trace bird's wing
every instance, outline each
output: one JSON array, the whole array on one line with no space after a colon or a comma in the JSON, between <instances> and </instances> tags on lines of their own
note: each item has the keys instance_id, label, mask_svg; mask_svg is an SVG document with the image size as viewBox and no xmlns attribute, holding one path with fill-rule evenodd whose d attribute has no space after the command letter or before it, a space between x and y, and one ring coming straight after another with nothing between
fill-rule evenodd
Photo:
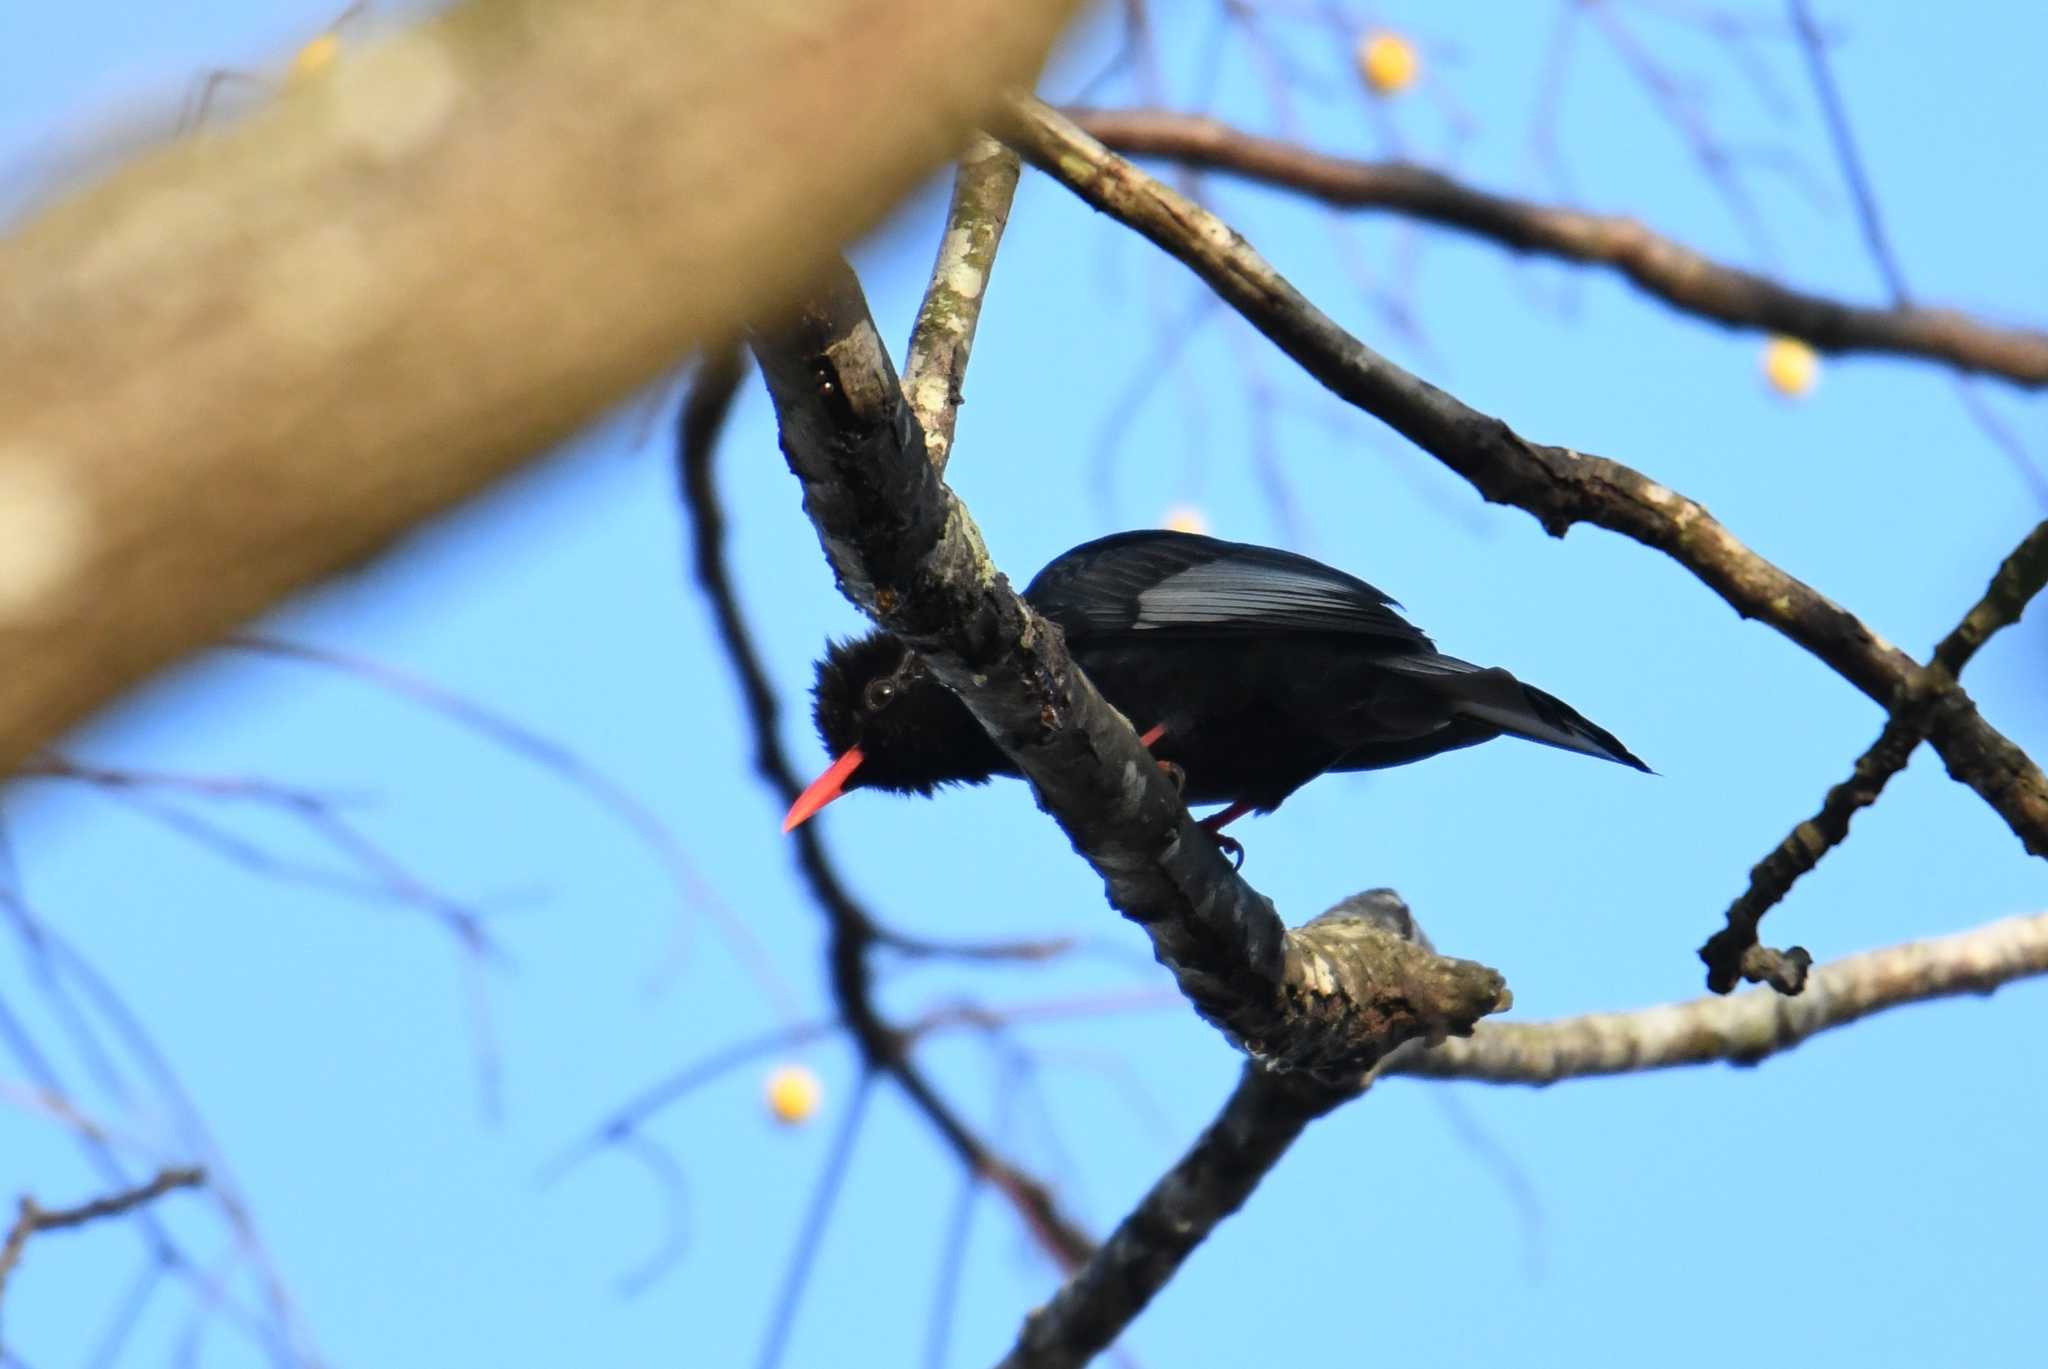
<instances>
[{"instance_id":1,"label":"bird's wing","mask_svg":"<svg viewBox=\"0 0 2048 1369\"><path fill-rule=\"evenodd\" d=\"M1110 635L1164 633L1187 636L1222 636L1300 632L1378 637L1403 650L1430 649L1429 638L1394 612L1394 601L1370 584L1308 558L1287 552L1162 529L1119 533L1079 546L1055 559L1027 586L1024 597L1039 611L1060 624L1071 639Z\"/></svg>"}]
</instances>

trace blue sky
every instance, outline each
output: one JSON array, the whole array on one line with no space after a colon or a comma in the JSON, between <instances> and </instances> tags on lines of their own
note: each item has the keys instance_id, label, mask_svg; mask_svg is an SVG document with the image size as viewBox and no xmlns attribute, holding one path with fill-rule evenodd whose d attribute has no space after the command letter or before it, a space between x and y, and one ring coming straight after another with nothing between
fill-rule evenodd
<instances>
[{"instance_id":1,"label":"blue sky","mask_svg":"<svg viewBox=\"0 0 2048 1369\"><path fill-rule=\"evenodd\" d=\"M504 960L479 974L431 916L249 872L107 795L48 783L10 791L3 809L23 897L120 991L184 1081L321 1353L335 1364L752 1363L855 1067L837 1042L775 1053L694 1093L652 1125L682 1187L607 1153L542 1186L542 1167L613 1105L675 1068L787 1018L628 825L547 769L351 673L218 652L173 673L68 745L81 760L315 789L425 883L483 907ZM1296 921L1365 886L1398 887L1441 947L1503 968L1524 1019L1691 997L1701 986L1694 950L1759 857L1842 776L1882 719L1851 687L1648 551L1593 529L1554 541L1297 376L1155 252L1028 174L989 297L950 477L1014 579L1076 542L1193 503L1221 536L1291 544L1386 587L1447 651L1512 668L1617 732L1659 777L1503 741L1394 773L1326 779L1244 828L1250 878ZM1127 1348L1144 1365L1260 1362L1306 1351L1436 1362L1721 1364L1732 1349L1770 1362L2023 1363L2044 1294L2042 985L1890 1014L1766 1063L1527 1091L1392 1083L1318 1127L1134 1326ZM1812 397L1787 403L1758 378L1760 338L1679 318L1614 280L1216 182L1216 207L1347 327L1528 435L1619 458L1700 499L1749 543L1919 653L1950 627L2043 509L1935 368L1895 360L1830 360ZM798 1018L825 1012L818 921L791 875L776 802L752 779L732 684L686 574L663 429L631 410L366 570L303 597L262 629L428 678L570 748L657 813L720 904L764 944ZM2031 143L2047 20L2037 6L1982 5L1958 23L1884 4L1829 7L1839 72L1899 256L1916 294L2022 324L2048 320ZM1660 7L1619 10L1648 50L1703 90L1715 133L1739 150L1762 235L1744 227L1607 41L1583 22L1553 119L1573 193L1725 257L1857 300L1880 297L1792 48L1760 41L1762 80ZM901 1017L965 996L1003 1005L1167 984L1020 785L999 784L924 804L857 795L821 820L852 883L894 926L937 937L1077 935L1090 949L1048 969L897 968L884 992ZM1038 1064L1022 1092L985 1041L942 1037L926 1057L947 1092L1105 1231L1215 1111L1237 1065L1213 1034L1175 1006L1017 1030ZM1444 158L1483 185L1549 198L1562 192L1530 148L1556 6L1490 6L1460 23L1419 2L1372 11L1424 42L1427 87L1376 113L1329 42L1293 27L1292 120L1319 147ZM157 109L209 66L275 64L331 16L255 6L90 3L10 10L0 102L0 165L27 167L94 138L109 109ZM2048 881L1991 813L1924 752L1766 926L1823 958L2041 908ZM870 1106L786 1363L918 1364L959 1175L926 1127L885 1088ZM798 702L823 637L860 626L830 584L755 382L738 405L720 464L737 569L801 766L824 763ZM85 1362L146 1254L131 1227L38 1241L6 1293L9 1347L37 1367ZM1055 1280L1007 1212L985 1196L976 1207L947 1363L990 1363ZM131 1057L106 1088L11 941L0 952L0 999L92 1109L148 1140L186 1134ZM906 337L944 202L935 183L854 254L886 337ZM1987 648L1968 681L1988 718L2038 755L2048 751L2039 681L2048 626L2028 621ZM75 1202L103 1185L47 1118L0 1105L0 1195ZM246 802L172 800L273 850L335 866L297 826ZM791 1059L821 1073L826 1105L811 1126L777 1128L759 1102L764 1068ZM1240 123L1280 128L1258 57L1234 35L1212 106ZM122 1362L155 1363L185 1343L193 1302L168 1284L151 1296ZM1167 101L1188 106L1207 61L1208 7L1164 35ZM2048 412L2036 396L1985 383L1981 398L2047 463ZM203 1261L226 1247L202 1203L173 1198L163 1212ZM1103 28L1082 34L1047 86L1072 92L1108 51ZM262 1350L216 1320L200 1344L206 1365L262 1363ZM1399 287L1422 336L1400 337L1358 274ZM481 992L499 1067L495 1109L479 1081L474 1007ZM678 1257L634 1295L619 1284L679 1232Z\"/></svg>"}]
</instances>

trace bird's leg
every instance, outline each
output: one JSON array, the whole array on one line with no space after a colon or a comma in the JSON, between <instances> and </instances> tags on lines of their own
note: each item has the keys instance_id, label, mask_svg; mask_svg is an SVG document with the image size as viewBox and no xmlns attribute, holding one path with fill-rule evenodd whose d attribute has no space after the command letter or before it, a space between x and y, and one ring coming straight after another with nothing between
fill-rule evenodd
<instances>
[{"instance_id":1,"label":"bird's leg","mask_svg":"<svg viewBox=\"0 0 2048 1369\"><path fill-rule=\"evenodd\" d=\"M1183 767L1169 760L1156 760L1157 766L1173 784L1177 794L1184 791L1186 773ZM1151 728L1140 737L1141 744L1149 749L1166 735L1168 728L1162 723Z\"/></svg>"},{"instance_id":2,"label":"bird's leg","mask_svg":"<svg viewBox=\"0 0 2048 1369\"><path fill-rule=\"evenodd\" d=\"M1200 825L1211 834L1220 849L1233 859L1237 868L1241 868L1244 856L1244 846L1231 838L1219 835L1221 827L1250 810L1250 804L1239 802L1220 813L1202 821ZM1177 793L1185 792L1186 773L1183 767L1169 760L1157 760L1156 764L1174 785ZM1167 726L1161 722L1141 735L1141 743L1149 749L1167 734Z\"/></svg>"},{"instance_id":3,"label":"bird's leg","mask_svg":"<svg viewBox=\"0 0 2048 1369\"><path fill-rule=\"evenodd\" d=\"M1245 801L1237 801L1226 808L1201 820L1200 825L1213 835L1237 819L1252 811L1253 805Z\"/></svg>"},{"instance_id":4,"label":"bird's leg","mask_svg":"<svg viewBox=\"0 0 2048 1369\"><path fill-rule=\"evenodd\" d=\"M1236 801L1225 809L1200 821L1199 825L1212 836L1220 850L1233 859L1235 868L1241 869L1244 858L1244 846L1233 838L1221 835L1221 828L1252 811L1253 805L1245 801Z\"/></svg>"}]
</instances>

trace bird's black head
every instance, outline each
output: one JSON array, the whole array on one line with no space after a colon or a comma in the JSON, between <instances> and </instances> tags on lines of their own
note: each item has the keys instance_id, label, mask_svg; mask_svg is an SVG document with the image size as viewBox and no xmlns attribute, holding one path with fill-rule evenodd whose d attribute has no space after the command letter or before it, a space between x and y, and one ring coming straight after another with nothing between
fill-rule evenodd
<instances>
[{"instance_id":1,"label":"bird's black head","mask_svg":"<svg viewBox=\"0 0 2048 1369\"><path fill-rule=\"evenodd\" d=\"M836 761L795 803L784 823L787 831L848 789L869 788L928 795L943 783L981 783L1010 764L959 699L931 675L924 662L895 637L879 631L866 637L831 643L817 666L813 713L819 736Z\"/></svg>"}]
</instances>

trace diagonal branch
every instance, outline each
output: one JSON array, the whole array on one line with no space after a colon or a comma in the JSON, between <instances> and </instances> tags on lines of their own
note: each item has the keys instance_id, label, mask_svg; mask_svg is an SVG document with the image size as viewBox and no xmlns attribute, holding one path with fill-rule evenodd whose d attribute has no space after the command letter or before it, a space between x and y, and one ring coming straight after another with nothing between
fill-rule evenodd
<instances>
[{"instance_id":1,"label":"diagonal branch","mask_svg":"<svg viewBox=\"0 0 2048 1369\"><path fill-rule=\"evenodd\" d=\"M467 0L375 43L248 119L152 151L101 183L56 201L0 239L0 657L0 775L141 677L320 578L350 566L529 459L745 316L788 298L823 258L879 220L964 138L1002 87L1031 77L1073 6L988 0L629 0Z\"/></svg>"},{"instance_id":2,"label":"diagonal branch","mask_svg":"<svg viewBox=\"0 0 2048 1369\"><path fill-rule=\"evenodd\" d=\"M1189 266L1229 304L1337 396L1378 417L1465 478L1484 498L1525 509L1555 536L1581 521L1612 530L1673 557L1744 616L1764 622L1824 662L1889 712L1914 684L1918 665L1848 611L1748 548L1699 504L1616 461L1528 440L1497 418L1477 411L1378 354L1315 307L1224 222L1109 151L1057 112L1035 100L1012 100L1000 131L1032 162L1090 204L1131 227ZM1951 687L1929 733L1951 774L1986 799L2033 854L2048 856L2048 778L2017 746L1983 720L1960 687Z\"/></svg>"},{"instance_id":3,"label":"diagonal branch","mask_svg":"<svg viewBox=\"0 0 2048 1369\"><path fill-rule=\"evenodd\" d=\"M1356 919L1327 917L1289 934L1270 903L1237 876L1207 833L1200 830L1131 727L1069 659L1061 633L1026 607L995 568L970 517L925 457L925 445L853 274L842 265L793 316L755 334L753 346L777 409L784 454L804 485L805 504L844 594L923 657L936 677L956 693L1029 779L1040 801L1104 880L1111 905L1142 926L1196 1010L1255 1056L1275 1064L1350 1074L1402 1039L1459 1030L1508 1001L1498 974L1467 962L1444 961L1405 943L1353 933Z\"/></svg>"},{"instance_id":4,"label":"diagonal branch","mask_svg":"<svg viewBox=\"0 0 2048 1369\"><path fill-rule=\"evenodd\" d=\"M1835 150L1836 158L1853 196L1859 228L1894 304L1905 306L1909 298L1904 276L1878 213L1875 193L1857 150L1845 104L1838 89L1826 51L1826 39L1804 0L1787 0L1791 26L1798 39Z\"/></svg>"},{"instance_id":5,"label":"diagonal branch","mask_svg":"<svg viewBox=\"0 0 2048 1369\"><path fill-rule=\"evenodd\" d=\"M1181 1158L1159 1179L1092 1257L1046 1305L1031 1313L1000 1369L1075 1369L1109 1346L1224 1218L1237 1211L1309 1123L1363 1092L1372 1075L1322 1080L1299 1073L1277 1073L1250 1062L1219 1115ZM1347 916L1391 941L1428 952L1430 944L1405 905L1389 891L1377 890L1345 900L1322 916ZM1427 1045L1417 1040L1395 1052L1397 1056Z\"/></svg>"},{"instance_id":6,"label":"diagonal branch","mask_svg":"<svg viewBox=\"0 0 2048 1369\"><path fill-rule=\"evenodd\" d=\"M1356 1094L1354 1090L1319 1083L1302 1075L1277 1075L1248 1061L1230 1098L1186 1154L1159 1179L1092 1258L1048 1303L1032 1312L999 1369L1078 1369L1115 1340L1222 1220L1238 1210L1309 1124Z\"/></svg>"},{"instance_id":7,"label":"diagonal branch","mask_svg":"<svg viewBox=\"0 0 2048 1369\"><path fill-rule=\"evenodd\" d=\"M29 1240L40 1233L75 1228L140 1209L173 1190L204 1185L205 1171L193 1166L164 1168L154 1178L139 1186L92 1200L72 1208L46 1209L27 1196L20 1198L17 1218L0 1242L0 1295L4 1295L7 1280L18 1264Z\"/></svg>"},{"instance_id":8,"label":"diagonal branch","mask_svg":"<svg viewBox=\"0 0 2048 1369\"><path fill-rule=\"evenodd\" d=\"M1021 171L1016 152L982 134L975 134L959 164L944 234L906 354L903 391L925 435L928 457L942 474L950 455L964 377L989 280Z\"/></svg>"},{"instance_id":9,"label":"diagonal branch","mask_svg":"<svg viewBox=\"0 0 2048 1369\"><path fill-rule=\"evenodd\" d=\"M1704 944L1699 952L1708 969L1708 986L1717 993L1727 993L1740 979L1769 983L1788 993L1798 993L1811 959L1802 947L1779 952L1758 945L1758 925L1766 912L1789 893L1792 885L1846 837L1854 814L1875 802L1893 776L1903 769L1932 724L1938 707L1949 698L1961 669L1989 637L2017 620L2048 579L2048 522L2041 523L2001 565L1982 598L1937 648L1907 697L1899 701L1876 741L1856 762L1849 777L1829 790L1818 813L1793 829L1751 872L1749 888L1726 910L1726 925Z\"/></svg>"},{"instance_id":10,"label":"diagonal branch","mask_svg":"<svg viewBox=\"0 0 2048 1369\"><path fill-rule=\"evenodd\" d=\"M1982 995L2015 981L2048 974L2048 912L2000 920L1957 934L1852 955L1814 969L1803 994L1791 998L1765 988L1624 1012L1593 1014L1545 1023L1481 1024L1470 1039L1447 1041L1425 1051L1409 1048L1388 1058L1381 1074L1543 1085L1565 1080L1721 1062L1749 1065L1791 1048L1816 1035L1904 1005L1965 994Z\"/></svg>"},{"instance_id":11,"label":"diagonal branch","mask_svg":"<svg viewBox=\"0 0 2048 1369\"><path fill-rule=\"evenodd\" d=\"M1427 167L1404 162L1353 160L1250 133L1208 117L1154 109L1118 110L1067 110L1076 125L1116 152L1173 159L1181 165L1232 174L1266 185L1293 190L1335 207L1390 211L1484 239L1511 250L1614 269L1646 293L1688 314L1734 327L1762 329L1795 336L1824 351L1885 353L1921 357L1966 371L1997 375L2029 387L2048 386L2048 331L2000 327L1959 311L1909 306L1901 291L1893 308L1865 307L1789 287L1768 277L1715 261L1625 216L1599 214L1494 194Z\"/></svg>"},{"instance_id":12,"label":"diagonal branch","mask_svg":"<svg viewBox=\"0 0 2048 1369\"><path fill-rule=\"evenodd\" d=\"M988 1146L936 1090L910 1056L911 1034L886 1022L875 1002L868 954L884 940L873 917L846 888L816 832L807 827L795 831L799 869L832 929L828 952L832 989L843 1021L863 1059L897 1084L965 1167L1000 1190L1045 1249L1064 1267L1071 1267L1093 1249L1093 1239L1063 1211L1050 1187ZM756 770L787 804L802 788L783 751L778 730L779 704L745 620L724 556L725 524L712 473L718 434L741 375L739 353L731 348L707 356L690 388L679 419L679 455L682 501L691 522L695 575L713 611L720 637L737 679L754 736Z\"/></svg>"}]
</instances>

